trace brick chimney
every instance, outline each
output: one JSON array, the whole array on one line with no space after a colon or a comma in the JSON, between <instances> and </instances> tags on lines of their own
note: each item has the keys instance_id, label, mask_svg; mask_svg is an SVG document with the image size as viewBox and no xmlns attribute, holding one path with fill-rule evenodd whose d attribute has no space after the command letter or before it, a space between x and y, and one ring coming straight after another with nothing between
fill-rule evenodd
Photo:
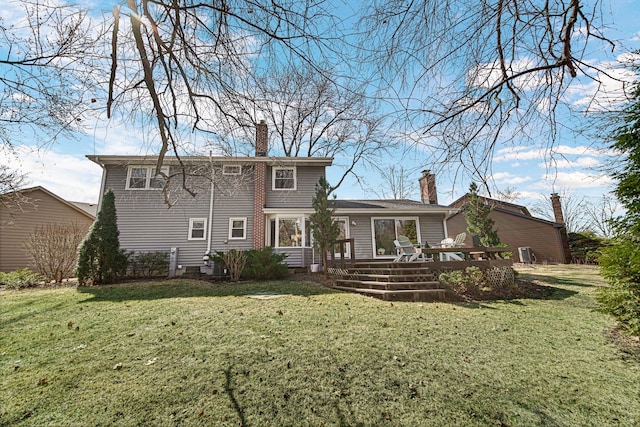
<instances>
[{"instance_id":1,"label":"brick chimney","mask_svg":"<svg viewBox=\"0 0 640 427\"><path fill-rule=\"evenodd\" d=\"M254 169L254 203L253 216L254 220L253 229L253 249L262 249L265 245L265 220L264 209L266 202L266 162L256 162ZM268 127L263 119L256 126L256 157L266 157L268 145Z\"/></svg>"},{"instance_id":2,"label":"brick chimney","mask_svg":"<svg viewBox=\"0 0 640 427\"><path fill-rule=\"evenodd\" d=\"M419 180L421 199L424 204L438 204L435 175L430 173L430 169L422 171L422 176Z\"/></svg>"},{"instance_id":3,"label":"brick chimney","mask_svg":"<svg viewBox=\"0 0 640 427\"><path fill-rule=\"evenodd\" d=\"M256 157L264 157L267 155L268 147L268 130L267 125L264 120L261 120L259 124L256 125Z\"/></svg>"},{"instance_id":4,"label":"brick chimney","mask_svg":"<svg viewBox=\"0 0 640 427\"><path fill-rule=\"evenodd\" d=\"M552 193L550 198L554 215L555 223L565 224L560 197L557 193ZM570 248L566 226L559 229L562 244L564 252L564 263L570 263L572 259L571 249Z\"/></svg>"},{"instance_id":5,"label":"brick chimney","mask_svg":"<svg viewBox=\"0 0 640 427\"><path fill-rule=\"evenodd\" d=\"M551 197L551 202L554 216L555 222L564 224L565 223L563 215L560 197L557 193L552 193L550 199Z\"/></svg>"}]
</instances>

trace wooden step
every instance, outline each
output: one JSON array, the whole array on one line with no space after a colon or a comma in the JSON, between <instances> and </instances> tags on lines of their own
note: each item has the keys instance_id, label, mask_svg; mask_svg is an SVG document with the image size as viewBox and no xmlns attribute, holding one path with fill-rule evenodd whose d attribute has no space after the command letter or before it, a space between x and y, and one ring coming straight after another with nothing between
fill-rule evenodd
<instances>
[{"instance_id":1,"label":"wooden step","mask_svg":"<svg viewBox=\"0 0 640 427\"><path fill-rule=\"evenodd\" d=\"M349 274L372 274L395 275L405 275L428 274L433 274L433 270L429 268L396 268L398 269L390 268L355 268L351 267L349 268L341 269L339 272Z\"/></svg>"},{"instance_id":2,"label":"wooden step","mask_svg":"<svg viewBox=\"0 0 640 427\"><path fill-rule=\"evenodd\" d=\"M417 279L422 280L429 279L432 281L436 279L432 273L412 274L359 274L355 273L350 276L359 280L370 280L382 282L407 282L414 281Z\"/></svg>"},{"instance_id":3,"label":"wooden step","mask_svg":"<svg viewBox=\"0 0 640 427\"><path fill-rule=\"evenodd\" d=\"M357 288L334 286L334 288L351 292L356 292L364 295L371 296L382 299L386 301L419 301L440 300L444 300L446 296L446 290L442 289L403 290L383 290L377 289Z\"/></svg>"},{"instance_id":4,"label":"wooden step","mask_svg":"<svg viewBox=\"0 0 640 427\"><path fill-rule=\"evenodd\" d=\"M347 279L338 279L335 283L342 286L354 288L380 289L385 290L404 290L402 289L410 290L433 289L441 289L441 284L437 281L424 281L388 282L366 281Z\"/></svg>"}]
</instances>

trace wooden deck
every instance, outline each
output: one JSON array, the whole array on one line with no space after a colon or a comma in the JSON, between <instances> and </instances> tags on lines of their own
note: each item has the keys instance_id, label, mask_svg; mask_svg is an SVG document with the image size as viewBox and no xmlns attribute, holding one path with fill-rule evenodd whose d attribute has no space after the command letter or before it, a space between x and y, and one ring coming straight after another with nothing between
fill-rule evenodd
<instances>
[{"instance_id":1,"label":"wooden deck","mask_svg":"<svg viewBox=\"0 0 640 427\"><path fill-rule=\"evenodd\" d=\"M470 266L474 266L484 270L503 267L510 267L514 263L509 259L488 259L472 259L461 261L398 262L374 260L360 260L352 263L347 262L337 263L328 269L328 275L335 281L334 288L374 297L389 301L434 301L446 299L447 292L438 279L440 273L458 270L463 270Z\"/></svg>"}]
</instances>

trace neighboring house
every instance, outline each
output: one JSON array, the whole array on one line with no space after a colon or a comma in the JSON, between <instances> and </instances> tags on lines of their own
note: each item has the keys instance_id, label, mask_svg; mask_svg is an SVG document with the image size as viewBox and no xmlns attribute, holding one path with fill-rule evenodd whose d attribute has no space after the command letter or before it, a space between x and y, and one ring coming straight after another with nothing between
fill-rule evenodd
<instances>
[{"instance_id":1,"label":"neighboring house","mask_svg":"<svg viewBox=\"0 0 640 427\"><path fill-rule=\"evenodd\" d=\"M492 208L490 216L495 222L495 227L501 242L509 246L516 260L521 262L518 248L529 248L533 256L533 261L539 263L568 263L571 259L566 238L566 231L561 212L559 197L552 195L552 201L556 215L556 222L538 218L532 216L526 207L519 205L480 196L481 200ZM453 236L466 231L467 225L464 215L464 210L467 205L467 196L465 195L453 202L450 206L461 209L447 219L447 227L449 235ZM474 246L472 237L467 233L465 244L469 246Z\"/></svg>"},{"instance_id":2,"label":"neighboring house","mask_svg":"<svg viewBox=\"0 0 640 427\"><path fill-rule=\"evenodd\" d=\"M19 191L0 195L1 200L0 207L0 271L7 272L26 267L34 268L29 254L24 248L25 241L40 226L55 223L77 223L82 226L90 227L95 218L95 205L80 203L69 202L42 187L38 186Z\"/></svg>"},{"instance_id":3,"label":"neighboring house","mask_svg":"<svg viewBox=\"0 0 640 427\"><path fill-rule=\"evenodd\" d=\"M256 128L256 155L252 157L216 157L196 156L164 159L162 172L173 177L165 196L171 207L165 203L164 182L155 172L157 157L92 155L87 157L104 169L101 194L111 188L115 195L121 248L140 251L172 251L172 262L181 266L202 266L205 272L207 254L232 249L244 250L271 246L278 252L287 254L286 263L291 267L305 267L320 258L312 249L309 218L316 185L332 162L331 158L267 157L267 125L261 122ZM356 259L387 259L396 256L393 241L399 234L410 234L415 242L438 242L445 237L445 219L454 209L437 204L437 197L425 195L431 189L435 194L435 187L426 185L427 177L433 181L433 175L425 173L423 188L425 203L405 200L385 201L337 200L335 216L341 227L343 238L354 238Z\"/></svg>"}]
</instances>

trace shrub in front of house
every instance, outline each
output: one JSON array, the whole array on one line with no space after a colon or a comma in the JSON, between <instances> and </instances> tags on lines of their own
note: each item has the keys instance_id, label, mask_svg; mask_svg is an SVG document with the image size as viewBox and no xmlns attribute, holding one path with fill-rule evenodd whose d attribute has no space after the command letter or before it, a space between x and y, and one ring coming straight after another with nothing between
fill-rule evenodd
<instances>
[{"instance_id":1,"label":"shrub in front of house","mask_svg":"<svg viewBox=\"0 0 640 427\"><path fill-rule=\"evenodd\" d=\"M149 277L168 276L169 272L169 255L168 251L161 251L139 252L129 251L131 252L127 252L128 264L128 269L127 274L131 277Z\"/></svg>"},{"instance_id":2,"label":"shrub in front of house","mask_svg":"<svg viewBox=\"0 0 640 427\"><path fill-rule=\"evenodd\" d=\"M287 265L282 263L286 257L286 254L273 253L272 247L266 247L261 249L254 249L246 251L247 257L247 262L242 276L247 279L256 280L269 280L286 278L289 273Z\"/></svg>"},{"instance_id":3,"label":"shrub in front of house","mask_svg":"<svg viewBox=\"0 0 640 427\"><path fill-rule=\"evenodd\" d=\"M446 273L441 273L439 277L440 282L450 291L458 295L478 295L488 284L483 272L478 267L467 267L464 271L460 270L456 270Z\"/></svg>"},{"instance_id":4,"label":"shrub in front of house","mask_svg":"<svg viewBox=\"0 0 640 427\"><path fill-rule=\"evenodd\" d=\"M78 250L78 262L76 268L76 275L80 285L90 284L95 285L112 283L118 278L126 274L128 260L126 251L120 248L114 192L110 188L104 195L101 208L93 225Z\"/></svg>"},{"instance_id":5,"label":"shrub in front of house","mask_svg":"<svg viewBox=\"0 0 640 427\"><path fill-rule=\"evenodd\" d=\"M43 277L27 268L21 268L8 273L0 272L0 286L5 286L11 289L18 289L32 287L36 286L41 283L44 279Z\"/></svg>"},{"instance_id":6,"label":"shrub in front of house","mask_svg":"<svg viewBox=\"0 0 640 427\"><path fill-rule=\"evenodd\" d=\"M235 249L231 249L226 252L218 251L214 254L210 255L210 259L217 263L220 263L225 266L229 274L230 282L238 282L244 271L247 263L247 252Z\"/></svg>"}]
</instances>

